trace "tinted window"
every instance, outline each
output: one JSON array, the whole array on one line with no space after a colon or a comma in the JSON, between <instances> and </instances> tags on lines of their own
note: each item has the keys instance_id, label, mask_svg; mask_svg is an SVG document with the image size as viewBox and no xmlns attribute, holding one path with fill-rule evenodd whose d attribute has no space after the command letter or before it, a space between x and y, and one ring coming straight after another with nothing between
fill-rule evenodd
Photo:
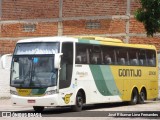
<instances>
[{"instance_id":1,"label":"tinted window","mask_svg":"<svg viewBox=\"0 0 160 120\"><path fill-rule=\"evenodd\" d=\"M121 47L103 46L97 45L81 44L77 44L76 47L76 64L87 64L110 65L123 65L140 66L155 66L156 64L156 53L154 50L150 50L133 48Z\"/></svg>"},{"instance_id":2,"label":"tinted window","mask_svg":"<svg viewBox=\"0 0 160 120\"><path fill-rule=\"evenodd\" d=\"M146 50L140 49L138 53L138 58L140 67L141 66L147 66L146 55Z\"/></svg>"},{"instance_id":3,"label":"tinted window","mask_svg":"<svg viewBox=\"0 0 160 120\"><path fill-rule=\"evenodd\" d=\"M130 48L128 51L129 57L129 65L134 65L132 66L136 65L139 65L138 56L138 49L134 49Z\"/></svg>"},{"instance_id":4,"label":"tinted window","mask_svg":"<svg viewBox=\"0 0 160 120\"><path fill-rule=\"evenodd\" d=\"M128 52L127 54L127 48L116 48L116 52L117 64L120 65L128 65L129 64L128 61L128 54L127 56Z\"/></svg>"},{"instance_id":5,"label":"tinted window","mask_svg":"<svg viewBox=\"0 0 160 120\"><path fill-rule=\"evenodd\" d=\"M102 46L103 56L103 63L106 64L116 64L115 57L115 48L113 47L106 46Z\"/></svg>"},{"instance_id":6,"label":"tinted window","mask_svg":"<svg viewBox=\"0 0 160 120\"><path fill-rule=\"evenodd\" d=\"M90 49L89 45L83 44L76 44L76 64L88 64L89 62L89 47Z\"/></svg>"},{"instance_id":7,"label":"tinted window","mask_svg":"<svg viewBox=\"0 0 160 120\"><path fill-rule=\"evenodd\" d=\"M90 63L93 64L102 64L102 54L101 47L99 46L92 46L92 48L90 50Z\"/></svg>"},{"instance_id":8,"label":"tinted window","mask_svg":"<svg viewBox=\"0 0 160 120\"><path fill-rule=\"evenodd\" d=\"M147 50L146 52L147 56L147 60L148 66L155 66L156 64L156 55L155 51L151 50Z\"/></svg>"}]
</instances>

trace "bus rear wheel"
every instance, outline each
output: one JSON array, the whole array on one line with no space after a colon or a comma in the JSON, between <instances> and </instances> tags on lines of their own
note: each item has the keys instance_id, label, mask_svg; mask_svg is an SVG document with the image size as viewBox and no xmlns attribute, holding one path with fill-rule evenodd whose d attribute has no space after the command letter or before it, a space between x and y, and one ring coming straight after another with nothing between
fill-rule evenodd
<instances>
[{"instance_id":1,"label":"bus rear wheel","mask_svg":"<svg viewBox=\"0 0 160 120\"><path fill-rule=\"evenodd\" d=\"M43 106L33 106L34 111L38 113L39 113L43 112L44 108Z\"/></svg>"},{"instance_id":2,"label":"bus rear wheel","mask_svg":"<svg viewBox=\"0 0 160 120\"><path fill-rule=\"evenodd\" d=\"M140 104L144 104L144 102L146 99L146 93L145 89L142 89L139 95L138 103Z\"/></svg>"},{"instance_id":3,"label":"bus rear wheel","mask_svg":"<svg viewBox=\"0 0 160 120\"><path fill-rule=\"evenodd\" d=\"M83 94L80 92L78 92L76 98L76 104L75 105L71 107L72 111L76 112L80 112L82 109L84 101Z\"/></svg>"},{"instance_id":4,"label":"bus rear wheel","mask_svg":"<svg viewBox=\"0 0 160 120\"><path fill-rule=\"evenodd\" d=\"M137 104L138 100L138 92L136 88L134 88L132 92L130 104L133 105Z\"/></svg>"}]
</instances>

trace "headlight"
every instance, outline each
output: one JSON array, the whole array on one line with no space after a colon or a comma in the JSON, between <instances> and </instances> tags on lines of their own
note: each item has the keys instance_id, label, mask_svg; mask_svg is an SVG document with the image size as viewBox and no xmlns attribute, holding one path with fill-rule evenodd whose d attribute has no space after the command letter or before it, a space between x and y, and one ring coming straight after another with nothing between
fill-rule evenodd
<instances>
[{"instance_id":1,"label":"headlight","mask_svg":"<svg viewBox=\"0 0 160 120\"><path fill-rule=\"evenodd\" d=\"M57 92L57 88L56 90L52 90L48 91L45 92L45 95L50 95L58 93Z\"/></svg>"},{"instance_id":2,"label":"headlight","mask_svg":"<svg viewBox=\"0 0 160 120\"><path fill-rule=\"evenodd\" d=\"M19 94L15 91L11 90L10 90L10 94L17 95Z\"/></svg>"}]
</instances>

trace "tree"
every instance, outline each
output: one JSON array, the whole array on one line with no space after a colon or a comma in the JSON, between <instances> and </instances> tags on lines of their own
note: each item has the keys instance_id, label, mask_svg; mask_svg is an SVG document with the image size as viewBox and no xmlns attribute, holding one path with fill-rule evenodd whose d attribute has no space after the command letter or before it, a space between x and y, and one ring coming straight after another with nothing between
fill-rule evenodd
<instances>
[{"instance_id":1,"label":"tree","mask_svg":"<svg viewBox=\"0 0 160 120\"><path fill-rule=\"evenodd\" d=\"M140 0L141 6L141 8L137 9L135 13L135 18L139 21L143 23L146 31L147 31L147 36L152 36L152 38L154 34L158 32L160 32L160 0Z\"/></svg>"}]
</instances>

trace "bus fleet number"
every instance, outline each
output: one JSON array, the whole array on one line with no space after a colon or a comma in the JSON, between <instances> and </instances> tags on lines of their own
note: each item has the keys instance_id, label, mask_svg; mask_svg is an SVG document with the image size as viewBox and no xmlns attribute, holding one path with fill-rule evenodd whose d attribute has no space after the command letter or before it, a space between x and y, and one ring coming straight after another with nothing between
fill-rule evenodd
<instances>
[{"instance_id":1,"label":"bus fleet number","mask_svg":"<svg viewBox=\"0 0 160 120\"><path fill-rule=\"evenodd\" d=\"M154 71L149 71L149 75L156 75L156 72Z\"/></svg>"}]
</instances>

